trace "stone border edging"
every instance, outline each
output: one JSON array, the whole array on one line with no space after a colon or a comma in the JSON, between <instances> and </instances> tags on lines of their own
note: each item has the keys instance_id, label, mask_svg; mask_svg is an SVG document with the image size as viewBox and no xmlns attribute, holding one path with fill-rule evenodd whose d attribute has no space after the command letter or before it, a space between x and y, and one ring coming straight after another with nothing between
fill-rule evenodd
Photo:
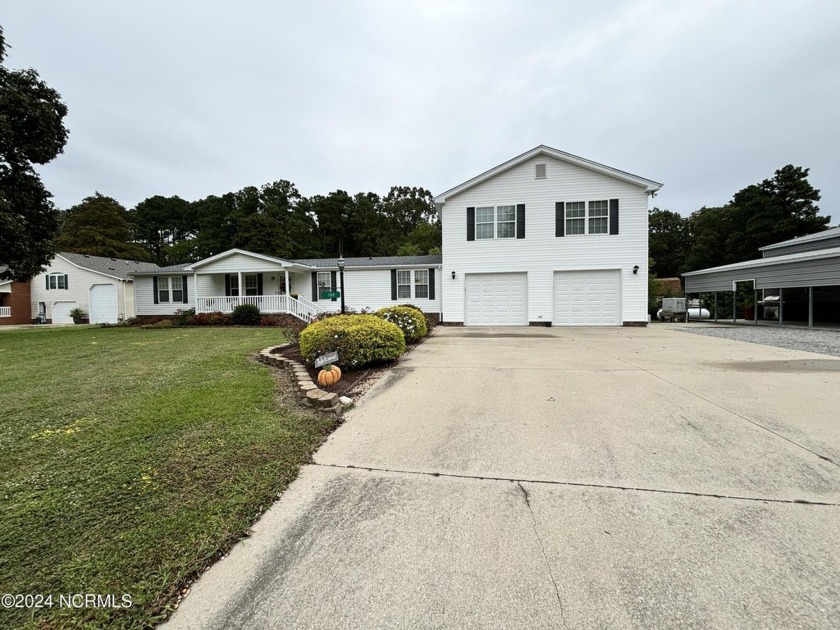
<instances>
[{"instance_id":1,"label":"stone border edging","mask_svg":"<svg viewBox=\"0 0 840 630\"><path fill-rule=\"evenodd\" d=\"M312 381L308 371L304 365L298 362L275 353L292 345L287 343L277 346L273 346L260 351L258 357L261 362L285 369L296 383L295 390L298 397L302 399L304 403L320 410L334 413L339 416L344 408L337 394L319 389L317 385Z\"/></svg>"}]
</instances>

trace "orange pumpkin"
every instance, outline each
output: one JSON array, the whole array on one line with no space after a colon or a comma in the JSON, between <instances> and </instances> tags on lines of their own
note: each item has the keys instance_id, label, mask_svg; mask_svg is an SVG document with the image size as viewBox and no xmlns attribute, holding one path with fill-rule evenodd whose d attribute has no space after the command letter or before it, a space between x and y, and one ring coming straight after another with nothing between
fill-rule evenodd
<instances>
[{"instance_id":1,"label":"orange pumpkin","mask_svg":"<svg viewBox=\"0 0 840 630\"><path fill-rule=\"evenodd\" d=\"M340 368L334 365L327 365L318 373L318 381L319 385L329 386L334 384L339 381L342 375Z\"/></svg>"}]
</instances>

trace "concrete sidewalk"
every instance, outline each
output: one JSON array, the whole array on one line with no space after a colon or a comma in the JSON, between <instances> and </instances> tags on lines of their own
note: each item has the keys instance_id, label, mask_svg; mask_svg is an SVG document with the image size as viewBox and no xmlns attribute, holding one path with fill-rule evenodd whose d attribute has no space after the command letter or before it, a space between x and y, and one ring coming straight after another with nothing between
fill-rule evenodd
<instances>
[{"instance_id":1,"label":"concrete sidewalk","mask_svg":"<svg viewBox=\"0 0 840 630\"><path fill-rule=\"evenodd\" d=\"M691 335L659 327L643 329L443 329L415 350L365 397L278 503L257 524L252 535L196 584L169 625L180 628L276 627L359 628L427 627L636 628L835 628L840 615L840 360L808 353Z\"/></svg>"}]
</instances>

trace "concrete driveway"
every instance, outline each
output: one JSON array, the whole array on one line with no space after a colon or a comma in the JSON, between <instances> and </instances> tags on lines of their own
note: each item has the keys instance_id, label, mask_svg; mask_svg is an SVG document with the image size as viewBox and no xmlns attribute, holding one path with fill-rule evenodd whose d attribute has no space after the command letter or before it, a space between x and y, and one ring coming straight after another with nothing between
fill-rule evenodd
<instances>
[{"instance_id":1,"label":"concrete driveway","mask_svg":"<svg viewBox=\"0 0 840 630\"><path fill-rule=\"evenodd\" d=\"M177 628L829 628L840 627L840 358L692 335L658 325L644 329L501 329L441 328L368 393L279 502L255 525L254 534L201 578L169 624Z\"/></svg>"}]
</instances>

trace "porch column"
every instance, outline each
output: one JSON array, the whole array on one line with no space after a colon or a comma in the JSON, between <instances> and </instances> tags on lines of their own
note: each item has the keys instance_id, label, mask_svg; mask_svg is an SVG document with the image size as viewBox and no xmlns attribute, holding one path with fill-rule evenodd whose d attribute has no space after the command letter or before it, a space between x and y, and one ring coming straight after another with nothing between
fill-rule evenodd
<instances>
[{"instance_id":1,"label":"porch column","mask_svg":"<svg viewBox=\"0 0 840 630\"><path fill-rule=\"evenodd\" d=\"M811 328L813 327L813 287L808 287L808 327Z\"/></svg>"},{"instance_id":2,"label":"porch column","mask_svg":"<svg viewBox=\"0 0 840 630\"><path fill-rule=\"evenodd\" d=\"M198 290L197 273L194 272L193 277L193 282L194 286L193 288L193 292L195 303L195 310L197 314L199 311L199 299ZM183 288L186 290L186 287Z\"/></svg>"},{"instance_id":3,"label":"porch column","mask_svg":"<svg viewBox=\"0 0 840 630\"><path fill-rule=\"evenodd\" d=\"M754 299L753 306L754 324L757 324L758 316L758 290L754 288Z\"/></svg>"},{"instance_id":4,"label":"porch column","mask_svg":"<svg viewBox=\"0 0 840 630\"><path fill-rule=\"evenodd\" d=\"M242 272L240 270L238 273L238 288L237 305L243 304L242 299L241 299L244 294L244 289Z\"/></svg>"},{"instance_id":5,"label":"porch column","mask_svg":"<svg viewBox=\"0 0 840 630\"><path fill-rule=\"evenodd\" d=\"M779 290L779 303L778 312L779 326L781 326L783 322L783 290L781 287Z\"/></svg>"},{"instance_id":6,"label":"porch column","mask_svg":"<svg viewBox=\"0 0 840 630\"><path fill-rule=\"evenodd\" d=\"M287 296L291 294L290 287L290 282L289 273L287 268L284 268L285 284L285 293Z\"/></svg>"}]
</instances>

